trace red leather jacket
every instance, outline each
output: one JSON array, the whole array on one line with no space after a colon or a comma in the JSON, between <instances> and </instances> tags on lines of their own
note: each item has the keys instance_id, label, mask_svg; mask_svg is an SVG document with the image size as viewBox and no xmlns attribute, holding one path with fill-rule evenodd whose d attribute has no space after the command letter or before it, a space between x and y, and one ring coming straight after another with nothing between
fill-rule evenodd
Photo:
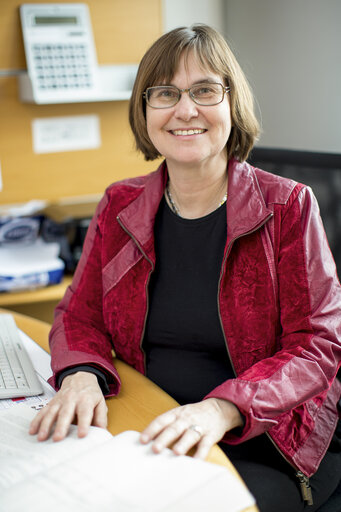
<instances>
[{"instance_id":1,"label":"red leather jacket","mask_svg":"<svg viewBox=\"0 0 341 512\"><path fill-rule=\"evenodd\" d=\"M341 290L335 267L321 222L317 202L308 187L252 167L248 164L231 160L228 167L227 240L218 291L219 312L228 352L237 376L214 389L208 396L227 399L235 403L247 419L240 437L227 433L224 440L230 443L238 443L266 431L289 463L309 477L316 471L333 435L338 417L337 403L341 393L341 383L335 378L341 357ZM56 375L68 367L89 364L99 368L107 374L111 395L119 393L120 381L112 361L112 347L118 356L141 372L145 372L144 354L141 347L148 308L148 283L155 264L153 224L167 179L167 170L164 162L157 171L145 177L130 179L111 185L99 205L89 228L81 259L72 283L58 307L50 338L53 373L52 384L56 385Z\"/></svg>"}]
</instances>

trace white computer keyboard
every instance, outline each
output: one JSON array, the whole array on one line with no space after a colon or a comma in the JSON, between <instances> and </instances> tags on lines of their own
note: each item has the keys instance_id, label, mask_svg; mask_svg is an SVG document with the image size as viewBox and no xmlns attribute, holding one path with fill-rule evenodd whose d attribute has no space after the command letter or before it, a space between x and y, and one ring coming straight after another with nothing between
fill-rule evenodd
<instances>
[{"instance_id":1,"label":"white computer keyboard","mask_svg":"<svg viewBox=\"0 0 341 512\"><path fill-rule=\"evenodd\" d=\"M0 314L0 399L31 396L38 395L43 393L43 389L37 377L32 363L24 347L20 337L19 331L11 314Z\"/></svg>"}]
</instances>

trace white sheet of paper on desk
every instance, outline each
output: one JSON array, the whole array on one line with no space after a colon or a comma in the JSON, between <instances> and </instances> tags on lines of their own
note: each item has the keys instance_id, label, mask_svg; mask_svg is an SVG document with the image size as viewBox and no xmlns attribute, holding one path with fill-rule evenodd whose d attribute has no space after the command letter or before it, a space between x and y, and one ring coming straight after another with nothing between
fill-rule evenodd
<instances>
[{"instance_id":1,"label":"white sheet of paper on desk","mask_svg":"<svg viewBox=\"0 0 341 512\"><path fill-rule=\"evenodd\" d=\"M0 417L0 457L7 462L0 467L0 494L5 512L61 512L92 512L96 510L103 512L205 512L209 510L216 512L239 512L254 503L254 499L239 480L224 467L182 456L175 456L169 449L158 455L152 453L150 445L141 445L138 440L139 434L135 432L125 432L114 437L105 430L93 427L86 438L76 440L74 426L70 437L59 443L48 442L40 443L26 432L31 416L31 411L25 408L8 411Z\"/></svg>"},{"instance_id":2,"label":"white sheet of paper on desk","mask_svg":"<svg viewBox=\"0 0 341 512\"><path fill-rule=\"evenodd\" d=\"M52 372L50 363L51 357L49 353L48 353L27 335L23 331L19 330L19 334L30 357L32 361L34 367L37 373L46 381L52 376Z\"/></svg>"}]
</instances>

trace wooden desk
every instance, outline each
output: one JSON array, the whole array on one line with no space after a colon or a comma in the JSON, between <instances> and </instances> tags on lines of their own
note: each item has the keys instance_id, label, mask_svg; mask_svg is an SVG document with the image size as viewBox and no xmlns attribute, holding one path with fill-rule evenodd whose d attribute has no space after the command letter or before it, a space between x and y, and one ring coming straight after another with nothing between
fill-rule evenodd
<instances>
[{"instance_id":1,"label":"wooden desk","mask_svg":"<svg viewBox=\"0 0 341 512\"><path fill-rule=\"evenodd\" d=\"M141 431L158 415L176 406L177 402L148 379L125 363L119 360L115 360L115 365L120 375L122 382L122 387L119 396L107 399L108 413L108 430L114 435L126 430L132 430ZM20 314L12 313L19 328L24 331L27 335L38 343L44 349L49 352L48 341L48 335L50 328L50 324ZM207 461L226 466L229 470L240 478L237 472L222 450L218 446L214 446L207 457ZM249 507L242 512L258 512L258 507ZM4 310L0 310L0 312L11 312Z\"/></svg>"},{"instance_id":2,"label":"wooden desk","mask_svg":"<svg viewBox=\"0 0 341 512\"><path fill-rule=\"evenodd\" d=\"M26 315L52 324L54 314L54 310L57 305L64 295L67 287L71 284L72 278L71 276L65 276L61 283L31 290L23 290L23 291L0 293L0 307L9 309L14 312Z\"/></svg>"}]
</instances>

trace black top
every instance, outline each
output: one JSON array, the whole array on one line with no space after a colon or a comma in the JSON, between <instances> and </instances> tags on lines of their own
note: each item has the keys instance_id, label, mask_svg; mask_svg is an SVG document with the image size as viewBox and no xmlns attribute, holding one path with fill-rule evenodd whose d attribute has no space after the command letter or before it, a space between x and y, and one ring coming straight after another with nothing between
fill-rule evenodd
<instances>
[{"instance_id":1,"label":"black top","mask_svg":"<svg viewBox=\"0 0 341 512\"><path fill-rule=\"evenodd\" d=\"M143 346L146 353L147 376L167 392L181 404L199 401L220 383L234 376L228 356L218 313L218 284L226 241L226 208L225 204L207 216L197 219L185 219L174 214L163 198L158 211L155 223L155 238L156 266L151 278L149 289L149 309Z\"/></svg>"},{"instance_id":2,"label":"black top","mask_svg":"<svg viewBox=\"0 0 341 512\"><path fill-rule=\"evenodd\" d=\"M218 313L218 284L226 240L226 208L225 204L207 216L197 219L183 219L172 212L163 197L156 217L154 230L155 236L156 266L151 278L149 289L149 309L143 346L146 353L147 376L167 392L181 404L199 401L219 384L234 376L227 352ZM90 366L80 366L64 370L58 377L59 386L65 376L80 370L92 372L96 374L103 393L108 393L109 389L103 372Z\"/></svg>"}]
</instances>

